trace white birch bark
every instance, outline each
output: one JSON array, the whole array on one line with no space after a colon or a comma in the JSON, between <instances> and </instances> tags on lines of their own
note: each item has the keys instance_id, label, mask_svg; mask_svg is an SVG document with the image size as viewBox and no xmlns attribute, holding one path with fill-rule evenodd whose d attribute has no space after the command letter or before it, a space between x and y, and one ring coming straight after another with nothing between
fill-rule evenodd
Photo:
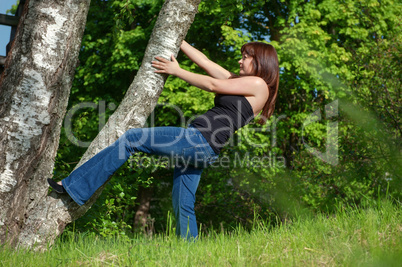
<instances>
[{"instance_id":1,"label":"white birch bark","mask_svg":"<svg viewBox=\"0 0 402 267\"><path fill-rule=\"evenodd\" d=\"M24 11L21 18L13 46L7 58L5 69L0 79L0 235L0 242L17 243L21 232L31 215L32 210L45 198L48 192L46 177L51 177L58 145L61 125L65 112L76 65L90 0L67 0L63 1L43 0L31 0L26 2Z\"/></svg>"},{"instance_id":2,"label":"white birch bark","mask_svg":"<svg viewBox=\"0 0 402 267\"><path fill-rule=\"evenodd\" d=\"M163 88L166 77L155 73L150 63L153 58L158 55L167 58L172 54L176 56L180 45L194 19L200 0L166 0L160 12L155 26L147 47L141 67L118 108L89 147L78 165L80 165L101 150L112 143L122 134L130 128L143 126L147 118L152 111ZM80 207L67 196L53 193L46 197L46 188L45 178L50 177L49 173L52 169L44 171L33 170L32 161L28 159L29 166L35 174L22 176L20 180L16 179L12 168L7 164L14 161L16 156L6 156L6 162L0 162L0 166L6 166L0 170L2 174L2 183L1 187L5 194L10 192L21 183L29 183L23 194L27 191L34 191L26 198L31 199L29 206L25 205L23 216L14 226L15 235L12 240L15 244L27 247L34 247L38 249L46 249L47 245L52 243L57 236L62 233L66 225L84 214L97 198L103 188L97 191L88 203ZM22 139L11 151L8 144L0 148L9 150L14 155L14 150L26 141L32 146L25 148L20 157L30 149L36 150L48 146L48 140L38 142L35 138L40 139L36 136L28 139L17 134L13 136L6 131L9 139L16 138ZM12 202L19 202L22 196L3 198L0 191L0 205L5 206ZM6 216L0 222L8 228L13 217L3 211L0 216ZM51 94L40 93L40 96L36 96L35 100L43 97L51 100L56 98ZM45 114L41 117L37 116L46 126L51 120ZM63 111L52 112L50 116L59 116L64 113L65 105ZM63 29L51 28L54 36L58 36L58 31ZM39 106L43 109L48 108L44 99ZM35 76L29 75L39 80L31 81L31 85L42 81ZM54 156L45 159L53 162ZM49 149L55 154L56 147ZM45 56L36 56L43 61ZM33 61L31 57L24 61ZM54 15L57 12L49 9ZM45 63L40 63L40 68ZM12 207L11 212L15 212ZM59 24L63 23L59 20Z\"/></svg>"}]
</instances>

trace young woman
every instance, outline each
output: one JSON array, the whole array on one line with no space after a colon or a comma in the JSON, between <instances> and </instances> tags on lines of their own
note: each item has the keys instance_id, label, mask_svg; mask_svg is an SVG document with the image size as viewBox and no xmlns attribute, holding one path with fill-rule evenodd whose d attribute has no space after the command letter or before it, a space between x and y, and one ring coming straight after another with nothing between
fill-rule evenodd
<instances>
[{"instance_id":1,"label":"young woman","mask_svg":"<svg viewBox=\"0 0 402 267\"><path fill-rule=\"evenodd\" d=\"M214 107L192 121L188 128L172 127L162 127L134 129L130 129L113 144L100 152L74 171L60 183L48 179L49 184L58 193L68 193L77 204L83 205L132 154L140 152L171 157L175 164L172 196L176 222L176 234L184 238L197 238L198 232L194 209L195 195L203 168L213 163L218 157L220 151L228 139L236 130L250 122L256 116L261 113L258 123L262 124L273 114L279 83L279 70L277 54L273 46L258 42L247 43L241 49L242 57L239 61L240 67L239 75L237 76L208 59L204 54L184 41L180 48L192 61L206 71L209 75L202 75L183 70L173 56L168 60L157 56L152 63L156 73L173 75L199 88L216 94Z\"/></svg>"}]
</instances>

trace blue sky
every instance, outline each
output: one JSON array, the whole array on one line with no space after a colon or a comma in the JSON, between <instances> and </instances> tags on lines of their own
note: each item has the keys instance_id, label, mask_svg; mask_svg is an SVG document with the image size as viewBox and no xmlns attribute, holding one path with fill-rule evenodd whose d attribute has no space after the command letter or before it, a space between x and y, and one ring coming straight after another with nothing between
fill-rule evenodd
<instances>
[{"instance_id":1,"label":"blue sky","mask_svg":"<svg viewBox=\"0 0 402 267\"><path fill-rule=\"evenodd\" d=\"M11 27L2 25L0 25L0 54L1 56L5 56L6 54L6 45L8 44L10 37L10 35ZM0 0L0 13L2 14L6 14L6 10L10 9L13 4L16 4L17 0Z\"/></svg>"}]
</instances>

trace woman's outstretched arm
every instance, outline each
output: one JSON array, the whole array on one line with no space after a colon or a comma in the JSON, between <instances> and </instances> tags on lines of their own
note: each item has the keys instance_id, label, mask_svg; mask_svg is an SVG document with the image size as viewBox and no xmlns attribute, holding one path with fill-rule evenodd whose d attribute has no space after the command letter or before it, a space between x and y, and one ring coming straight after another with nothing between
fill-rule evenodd
<instances>
[{"instance_id":1,"label":"woman's outstretched arm","mask_svg":"<svg viewBox=\"0 0 402 267\"><path fill-rule=\"evenodd\" d=\"M183 41L181 45L181 51L195 63L200 67L206 71L210 76L219 79L228 79L231 75L231 73L227 70L222 67L209 59L201 52L197 49L192 46L185 41Z\"/></svg>"},{"instance_id":2,"label":"woman's outstretched arm","mask_svg":"<svg viewBox=\"0 0 402 267\"><path fill-rule=\"evenodd\" d=\"M210 76L193 73L179 67L179 64L172 54L171 61L161 57L155 57L156 60L152 61L152 66L157 69L156 73L173 75L203 90L210 92L221 94L227 94L260 97L258 98L264 99L268 97L268 93L267 86L264 80L256 76L246 76L235 79L218 79Z\"/></svg>"}]
</instances>

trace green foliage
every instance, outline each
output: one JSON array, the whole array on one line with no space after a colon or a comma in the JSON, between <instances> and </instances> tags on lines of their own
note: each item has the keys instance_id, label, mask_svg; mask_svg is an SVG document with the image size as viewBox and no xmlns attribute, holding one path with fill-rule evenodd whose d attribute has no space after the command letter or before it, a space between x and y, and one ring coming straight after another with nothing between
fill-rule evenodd
<instances>
[{"instance_id":1,"label":"green foliage","mask_svg":"<svg viewBox=\"0 0 402 267\"><path fill-rule=\"evenodd\" d=\"M20 1L18 0L16 2L16 4L12 5L12 7L10 9L6 10L6 14L10 14L15 15L17 11L18 6Z\"/></svg>"},{"instance_id":2,"label":"green foliage","mask_svg":"<svg viewBox=\"0 0 402 267\"><path fill-rule=\"evenodd\" d=\"M280 91L277 109L280 114L286 114L285 124L286 130L277 132L278 140L286 140L282 145L283 152L295 178L295 185L301 195L302 202L318 210L332 210L337 201L345 203L360 203L365 196L374 198L388 189L388 182L392 181L391 191L399 197L400 171L396 166L400 166L399 143L401 133L394 132L397 128L395 123L389 128L382 126L384 119L390 121L397 111L394 104L400 92L399 68L394 67L391 73L397 74L392 77L374 71L370 64L359 62L358 58L376 59L373 48L377 47L382 43L388 43L387 38L392 39L399 31L398 20L400 19L392 1L382 1L381 5L376 1L308 1L293 1L289 6L289 16L287 21L283 21L282 35L277 47L283 72L281 76ZM332 119L323 119L304 128L304 133L300 131L304 122L315 111L320 109L324 116L325 106L338 99L340 112L337 116L339 137L338 142L339 153L337 166L331 166L306 151L306 146L314 147L321 152L326 152L326 130ZM388 100L381 103L371 102L361 90L367 83L371 84L365 91L373 92ZM397 66L396 62L400 61L400 50L396 49L393 53L394 57L387 56L388 62L382 66ZM383 110L393 110L394 113L365 115L368 110L372 111L373 104ZM390 91L396 93L384 95L382 84L392 84ZM374 80L380 81L374 85L364 72L363 69L370 69ZM353 91L352 83L360 89ZM384 46L382 52L376 53L388 53ZM386 173L394 178L386 178Z\"/></svg>"}]
</instances>

